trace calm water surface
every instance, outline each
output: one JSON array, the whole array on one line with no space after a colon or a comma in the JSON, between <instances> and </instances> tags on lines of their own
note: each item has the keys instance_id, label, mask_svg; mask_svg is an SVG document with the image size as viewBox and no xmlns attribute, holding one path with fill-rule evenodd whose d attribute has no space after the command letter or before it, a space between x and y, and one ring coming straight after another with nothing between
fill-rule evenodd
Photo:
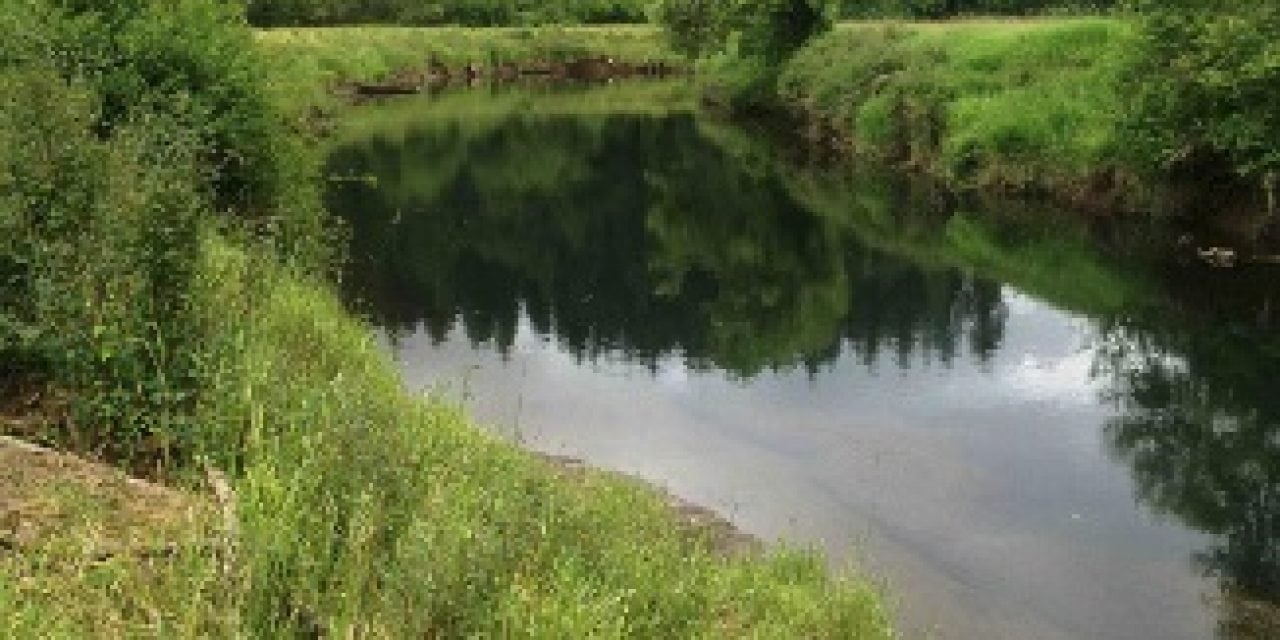
<instances>
[{"instance_id":1,"label":"calm water surface","mask_svg":"<svg viewBox=\"0 0 1280 640\"><path fill-rule=\"evenodd\" d=\"M439 389L466 402L485 424L531 447L641 476L721 511L750 533L824 549L835 564L856 563L888 584L906 637L1090 639L1263 638L1268 607L1280 598L1280 345L1277 335L1278 274L1259 269L1219 272L1136 254L1124 247L1156 245L1160 234L1150 228L1089 228L1024 206L968 203L916 184L806 163L741 130L693 112L679 84L639 84L594 89L474 91L360 109L340 132L329 164L332 175L365 179L334 182L329 202L354 228L349 294L376 321L412 388Z\"/></svg>"}]
</instances>

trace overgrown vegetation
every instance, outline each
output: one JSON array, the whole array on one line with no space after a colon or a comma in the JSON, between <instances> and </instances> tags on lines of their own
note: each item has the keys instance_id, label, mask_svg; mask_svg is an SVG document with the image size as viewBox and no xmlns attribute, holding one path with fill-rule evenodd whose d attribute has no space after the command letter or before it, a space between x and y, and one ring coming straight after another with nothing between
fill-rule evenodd
<instances>
[{"instance_id":1,"label":"overgrown vegetation","mask_svg":"<svg viewBox=\"0 0 1280 640\"><path fill-rule=\"evenodd\" d=\"M708 102L719 102L740 111L772 103L778 72L782 63L810 39L832 27L830 7L817 0L664 0L655 7L656 20L663 25L673 48L692 59L702 58L708 60L702 71L713 78L714 89L706 91Z\"/></svg>"},{"instance_id":2,"label":"overgrown vegetation","mask_svg":"<svg viewBox=\"0 0 1280 640\"><path fill-rule=\"evenodd\" d=\"M432 62L454 68L473 63L491 67L504 62L565 61L604 56L632 62L659 61L674 62L678 56L670 49L660 29L648 26L562 27L473 29L444 27L428 29L377 26L369 27L285 28L259 31L256 37L276 71L270 75L288 101L314 105L324 102L329 86L351 80L381 80L406 70L420 69Z\"/></svg>"},{"instance_id":3,"label":"overgrown vegetation","mask_svg":"<svg viewBox=\"0 0 1280 640\"><path fill-rule=\"evenodd\" d=\"M1136 88L1132 119L1128 123L1137 159L1142 162L1191 176L1206 169L1229 168L1244 177L1261 180L1273 197L1280 165L1280 117L1275 102L1280 93L1280 3L1243 0L1146 0L1138 3L1142 53L1125 73L1126 85Z\"/></svg>"},{"instance_id":4,"label":"overgrown vegetation","mask_svg":"<svg viewBox=\"0 0 1280 640\"><path fill-rule=\"evenodd\" d=\"M69 423L84 425L81 435L99 446L163 455L190 442L193 432L192 411L208 381L200 353L204 336L191 325L189 293L202 228L230 225L273 245L282 259L313 269L327 262L321 207L307 179L315 167L258 85L263 68L234 13L208 2L125 3L97 9L62 8L33 0L10 0L4 10L1 137L6 151L0 181L4 308L0 346L21 369L10 374L40 377L71 397Z\"/></svg>"},{"instance_id":5,"label":"overgrown vegetation","mask_svg":"<svg viewBox=\"0 0 1280 640\"><path fill-rule=\"evenodd\" d=\"M859 151L930 172L957 185L1044 192L1096 209L1111 210L1145 206L1163 200L1192 210L1229 200L1228 207L1275 211L1280 130L1271 98L1280 93L1280 11L1275 4L1228 0L1209 2L1135 2L1119 17L1027 20L971 20L924 23L845 23L829 34L811 37L822 29L794 31L774 57L740 44L755 41L753 24L722 17L749 3L668 1L661 15L674 44L687 54L703 56L709 97L735 109L784 108L821 125ZM928 3L946 16L974 9L1001 9L995 13L1016 13L1037 3L945 3ZM1214 196L1186 194L1190 182ZM806 3L796 0L784 14L794 16ZM724 13L709 12L706 6L728 7Z\"/></svg>"},{"instance_id":6,"label":"overgrown vegetation","mask_svg":"<svg viewBox=\"0 0 1280 640\"><path fill-rule=\"evenodd\" d=\"M813 42L785 64L779 84L779 97L784 103L822 121L866 153L928 170L961 184L1023 188L1062 183L1117 166L1117 127L1122 107L1114 84L1133 37L1126 25L1105 19L1007 23L943 23L925 26L859 25L843 28Z\"/></svg>"},{"instance_id":7,"label":"overgrown vegetation","mask_svg":"<svg viewBox=\"0 0 1280 640\"><path fill-rule=\"evenodd\" d=\"M255 26L297 26L350 25L376 23L422 26L458 25L473 26L531 26L547 24L571 24L636 23L645 21L648 0L442 0L433 2L421 0L248 0L248 18Z\"/></svg>"},{"instance_id":8,"label":"overgrown vegetation","mask_svg":"<svg viewBox=\"0 0 1280 640\"><path fill-rule=\"evenodd\" d=\"M1083 14L1094 14L1108 11L1122 3L1117 0L841 0L838 4L843 17L854 18L889 18L936 19L963 16L1009 16Z\"/></svg>"},{"instance_id":9,"label":"overgrown vegetation","mask_svg":"<svg viewBox=\"0 0 1280 640\"><path fill-rule=\"evenodd\" d=\"M203 464L228 471L234 493L227 517L194 519L143 557L97 557L87 541L111 508L92 496L71 499L67 527L30 545L0 545L0 633L32 637L247 637L349 636L700 637L717 636L887 638L890 634L878 594L864 584L831 577L819 558L787 552L727 558L708 536L677 521L659 495L632 482L591 472L572 476L481 432L443 402L410 396L366 326L348 317L324 278L331 261L329 221L319 214L315 160L302 146L297 97L249 36L241 17L214 0L140 1L109 5L6 0L0 15L0 149L0 337L5 379L43 390L46 428L25 434L155 470L156 475L199 493Z\"/></svg>"}]
</instances>

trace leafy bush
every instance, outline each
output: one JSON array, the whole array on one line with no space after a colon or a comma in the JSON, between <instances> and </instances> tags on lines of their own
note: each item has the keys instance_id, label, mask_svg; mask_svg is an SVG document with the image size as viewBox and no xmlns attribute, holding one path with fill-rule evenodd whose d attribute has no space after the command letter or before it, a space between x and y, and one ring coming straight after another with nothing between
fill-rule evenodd
<instances>
[{"instance_id":1,"label":"leafy bush","mask_svg":"<svg viewBox=\"0 0 1280 640\"><path fill-rule=\"evenodd\" d=\"M711 54L721 52L726 44L733 27L731 19L731 3L727 0L665 0L657 4L654 12L656 21L664 26L673 49L691 59L695 59Z\"/></svg>"},{"instance_id":2,"label":"leafy bush","mask_svg":"<svg viewBox=\"0 0 1280 640\"><path fill-rule=\"evenodd\" d=\"M329 259L312 164L264 89L254 42L234 12L211 0L52 3L41 0L11 0L0 18L0 146L6 150L0 169L0 342L7 377L42 377L71 397L70 427L91 441L127 452L142 447L153 453L168 451L192 434L191 409L202 386L201 330L191 322L188 296L204 227L243 228L275 245L281 258L315 268Z\"/></svg>"},{"instance_id":3,"label":"leafy bush","mask_svg":"<svg viewBox=\"0 0 1280 640\"><path fill-rule=\"evenodd\" d=\"M76 423L101 425L114 432L112 441L126 449L167 428L191 392L193 337L185 328L186 294L200 223L208 214L195 159L200 147L198 139L169 116L136 114L107 140L99 139L91 129L98 103L91 92L77 84L69 86L50 71L30 68L0 73L0 141L8 151L0 168L0 252L9 264L4 308L12 323L3 337L8 348L33 362L41 362L57 385L75 394Z\"/></svg>"},{"instance_id":4,"label":"leafy bush","mask_svg":"<svg viewBox=\"0 0 1280 640\"><path fill-rule=\"evenodd\" d=\"M676 49L693 57L732 49L731 53L744 58L761 58L767 65L776 66L812 37L830 27L825 4L815 0L662 0L655 10L655 17L666 29Z\"/></svg>"},{"instance_id":5,"label":"leafy bush","mask_svg":"<svg viewBox=\"0 0 1280 640\"><path fill-rule=\"evenodd\" d=\"M269 228L291 250L320 258L321 247L307 239L318 235L319 210L307 204L305 182L315 174L296 134L284 126L284 119L264 81L268 72L239 11L232 4L203 0L100 2L82 0L54 3L43 0L12 0L15 6L2 31L7 44L0 44L5 59L17 61L52 61L60 76L81 82L98 100L93 127L100 136L109 136L115 127L136 119L141 114L162 114L179 121L174 124L199 135L203 162L214 169L204 182L218 209L230 210L262 227Z\"/></svg>"},{"instance_id":6,"label":"leafy bush","mask_svg":"<svg viewBox=\"0 0 1280 640\"><path fill-rule=\"evenodd\" d=\"M707 100L735 110L771 106L781 64L813 37L831 27L824 3L813 0L663 0L655 10L655 16L664 27L674 48L690 57L706 57L708 75L713 79L706 87Z\"/></svg>"},{"instance_id":7,"label":"leafy bush","mask_svg":"<svg viewBox=\"0 0 1280 640\"><path fill-rule=\"evenodd\" d=\"M525 26L556 23L630 23L643 22L649 0L441 0L430 2L419 0L248 0L248 16L255 26L307 26L371 24L375 23L417 26L456 24L471 26Z\"/></svg>"},{"instance_id":8,"label":"leafy bush","mask_svg":"<svg viewBox=\"0 0 1280 640\"><path fill-rule=\"evenodd\" d=\"M1130 73L1131 85L1138 88L1129 129L1140 160L1167 169L1211 163L1225 164L1243 177L1273 177L1280 168L1280 114L1275 105L1280 92L1280 3L1249 0L1143 0L1139 2L1142 47Z\"/></svg>"}]
</instances>

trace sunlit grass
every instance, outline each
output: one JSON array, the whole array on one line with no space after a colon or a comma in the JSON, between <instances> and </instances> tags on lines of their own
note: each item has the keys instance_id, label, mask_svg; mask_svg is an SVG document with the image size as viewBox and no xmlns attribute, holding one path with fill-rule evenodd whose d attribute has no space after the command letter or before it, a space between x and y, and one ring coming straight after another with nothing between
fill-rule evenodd
<instances>
[{"instance_id":1,"label":"sunlit grass","mask_svg":"<svg viewBox=\"0 0 1280 640\"><path fill-rule=\"evenodd\" d=\"M332 83L352 80L375 81L405 69L421 69L433 61L454 68L471 63L486 65L503 62L558 61L600 56L609 56L632 62L677 60L658 28L641 25L612 25L608 26L554 26L531 28L499 28L363 26L351 27L283 28L256 31L256 39L280 70L272 79L288 93L316 100L316 94Z\"/></svg>"},{"instance_id":2,"label":"sunlit grass","mask_svg":"<svg viewBox=\"0 0 1280 640\"><path fill-rule=\"evenodd\" d=\"M1118 126L1121 116L1118 76L1134 37L1130 25L1108 17L1107 18L987 19L934 22L849 22L803 49L784 69L781 88L784 99L830 122L856 140L862 150L910 162L961 183L990 186L1041 187L1067 182L1118 165Z\"/></svg>"},{"instance_id":3,"label":"sunlit grass","mask_svg":"<svg viewBox=\"0 0 1280 640\"><path fill-rule=\"evenodd\" d=\"M211 338L207 354L218 367L199 417L209 428L203 447L211 460L235 472L234 526L217 517L192 520L164 537L177 543L171 555L141 562L126 553L98 563L92 549L120 505L117 497L83 493L73 485L57 508L62 526L31 549L0 559L0 630L30 637L293 637L318 633L326 637L632 637L665 638L723 637L890 638L889 620L878 591L859 579L831 575L821 557L790 551L725 555L710 532L680 521L662 495L634 481L598 472L568 473L478 429L452 405L406 393L393 364L366 326L350 318L327 286L311 282L212 235L206 240L193 299ZM234 531L230 553L213 553L226 531Z\"/></svg>"}]
</instances>

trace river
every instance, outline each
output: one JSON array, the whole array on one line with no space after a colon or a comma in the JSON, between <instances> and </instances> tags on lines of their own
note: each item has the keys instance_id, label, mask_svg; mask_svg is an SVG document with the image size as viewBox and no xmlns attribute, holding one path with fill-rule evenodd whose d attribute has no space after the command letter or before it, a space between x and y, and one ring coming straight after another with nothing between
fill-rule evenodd
<instances>
[{"instance_id":1,"label":"river","mask_svg":"<svg viewBox=\"0 0 1280 640\"><path fill-rule=\"evenodd\" d=\"M1263 638L1280 595L1280 273L1270 266L1217 269L1171 255L1167 223L1085 220L1033 205L957 197L904 176L822 161L699 111L681 82L638 82L596 87L474 89L357 108L334 133L329 207L351 223L351 261L344 287L353 304L376 324L410 386L463 402L484 425L531 448L636 475L720 512L749 534L824 551L837 569L849 566L884 583L906 638L1127 639Z\"/></svg>"}]
</instances>

